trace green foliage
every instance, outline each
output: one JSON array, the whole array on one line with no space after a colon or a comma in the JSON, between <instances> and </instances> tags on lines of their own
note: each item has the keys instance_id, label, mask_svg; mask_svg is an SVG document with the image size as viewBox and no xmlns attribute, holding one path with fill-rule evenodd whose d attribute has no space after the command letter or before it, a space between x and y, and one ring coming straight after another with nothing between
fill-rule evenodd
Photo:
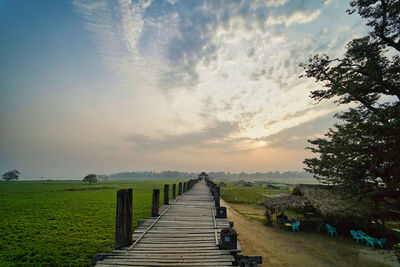
<instances>
[{"instance_id":1,"label":"green foliage","mask_svg":"<svg viewBox=\"0 0 400 267\"><path fill-rule=\"evenodd\" d=\"M314 173L316 178L325 183L342 185L353 193L363 196L368 194L377 198L377 200L387 197L398 198L400 188L400 109L400 22L399 18L400 10L400 2L388 0L352 0L349 13L358 12L362 17L367 19L367 24L373 28L368 36L352 40L347 46L347 51L342 59L332 59L325 55L316 55L310 58L309 62L301 64L305 71L307 77L311 77L322 84L324 88L320 90L314 90L311 94L311 98L318 101L334 98L338 105L347 104L354 104L352 108L335 116L343 121L337 124L325 134L325 138L321 138L310 141L313 146L309 148L314 153L320 154L318 158L307 159L303 162L307 165L306 171Z\"/></svg>"},{"instance_id":2,"label":"green foliage","mask_svg":"<svg viewBox=\"0 0 400 267\"><path fill-rule=\"evenodd\" d=\"M89 182L89 185L93 184L91 183L96 183L98 181L97 176L96 174L90 174L86 176L85 176L83 180L83 181L88 182Z\"/></svg>"},{"instance_id":3,"label":"green foliage","mask_svg":"<svg viewBox=\"0 0 400 267\"><path fill-rule=\"evenodd\" d=\"M14 170L9 171L5 173L2 175L2 179L6 180L4 181L18 180L20 173L18 170L14 169Z\"/></svg>"},{"instance_id":4,"label":"green foliage","mask_svg":"<svg viewBox=\"0 0 400 267\"><path fill-rule=\"evenodd\" d=\"M124 188L133 188L133 229L136 229L138 219L147 219L150 215L151 210L152 188L159 188L161 192L160 203L162 202L164 181L115 181L103 182L104 186L98 187L89 187L79 181L22 181L18 183L0 183L0 215L5 219L0 220L0 266L21 265L38 265L57 266L61 265L82 266L90 266L92 257L96 253L110 252L113 248L114 242L115 222L116 190ZM170 180L169 184L175 182Z\"/></svg>"},{"instance_id":5,"label":"green foliage","mask_svg":"<svg viewBox=\"0 0 400 267\"><path fill-rule=\"evenodd\" d=\"M291 192L287 190L279 190L267 189L263 187L246 187L242 185L234 186L232 182L228 182L226 187L221 187L221 198L230 203L237 204L245 204L256 205L260 202L265 200L268 195L272 195L280 193L284 193L287 194Z\"/></svg>"}]
</instances>

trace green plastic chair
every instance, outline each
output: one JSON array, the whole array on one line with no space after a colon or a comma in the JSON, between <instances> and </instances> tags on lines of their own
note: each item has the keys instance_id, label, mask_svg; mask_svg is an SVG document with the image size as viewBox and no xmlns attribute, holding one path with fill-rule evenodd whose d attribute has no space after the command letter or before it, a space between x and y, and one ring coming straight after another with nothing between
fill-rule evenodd
<instances>
[{"instance_id":1,"label":"green plastic chair","mask_svg":"<svg viewBox=\"0 0 400 267\"><path fill-rule=\"evenodd\" d=\"M358 244L358 241L361 240L361 243L363 238L363 237L358 234L355 230L350 230L350 232L353 237L353 239L355 239Z\"/></svg>"},{"instance_id":2,"label":"green plastic chair","mask_svg":"<svg viewBox=\"0 0 400 267\"><path fill-rule=\"evenodd\" d=\"M374 240L377 245L379 245L383 250L383 247L387 240L386 238L382 238L380 239L376 239Z\"/></svg>"},{"instance_id":3,"label":"green plastic chair","mask_svg":"<svg viewBox=\"0 0 400 267\"><path fill-rule=\"evenodd\" d=\"M299 231L300 222L298 221L299 222L292 223L292 229L295 233L296 230Z\"/></svg>"},{"instance_id":4,"label":"green plastic chair","mask_svg":"<svg viewBox=\"0 0 400 267\"><path fill-rule=\"evenodd\" d=\"M337 237L337 233L336 228L328 224L326 224L326 227L328 231L328 235L329 233L332 237L335 233Z\"/></svg>"}]
</instances>

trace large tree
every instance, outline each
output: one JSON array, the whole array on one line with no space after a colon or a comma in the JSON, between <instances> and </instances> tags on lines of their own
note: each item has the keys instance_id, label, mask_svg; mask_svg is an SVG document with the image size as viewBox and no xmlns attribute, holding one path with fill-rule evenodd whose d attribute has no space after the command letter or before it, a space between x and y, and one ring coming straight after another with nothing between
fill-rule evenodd
<instances>
[{"instance_id":1,"label":"large tree","mask_svg":"<svg viewBox=\"0 0 400 267\"><path fill-rule=\"evenodd\" d=\"M89 185L93 184L91 183L96 183L98 181L97 176L96 174L88 174L90 175L86 175L83 179L84 182L89 182Z\"/></svg>"},{"instance_id":2,"label":"large tree","mask_svg":"<svg viewBox=\"0 0 400 267\"><path fill-rule=\"evenodd\" d=\"M327 55L313 55L307 63L300 64L305 70L305 76L313 78L322 85L322 89L311 91L311 98L319 102L328 99L334 99L337 105L350 104L351 108L335 115L341 122L336 124L325 134L325 138L320 138L309 141L313 146L308 148L313 152L319 154L317 158L305 159L306 171L314 173L315 177L324 183L340 185L347 190L362 197L370 196L379 201L388 201L394 204L389 198L399 199L400 193L400 56L400 0L354 0L349 3L351 7L347 12L351 14L356 12L367 21L367 25L372 28L367 36L353 40L348 43L346 52L343 58L331 58Z\"/></svg>"},{"instance_id":3,"label":"large tree","mask_svg":"<svg viewBox=\"0 0 400 267\"><path fill-rule=\"evenodd\" d=\"M4 181L18 180L20 173L18 170L14 169L14 170L9 171L5 173L2 175L2 179L6 180Z\"/></svg>"}]
</instances>

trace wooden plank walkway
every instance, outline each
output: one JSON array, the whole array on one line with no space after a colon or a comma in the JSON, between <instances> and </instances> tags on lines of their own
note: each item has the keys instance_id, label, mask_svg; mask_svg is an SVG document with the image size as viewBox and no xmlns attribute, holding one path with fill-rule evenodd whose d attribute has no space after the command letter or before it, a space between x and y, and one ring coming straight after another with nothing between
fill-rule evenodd
<instances>
[{"instance_id":1,"label":"wooden plank walkway","mask_svg":"<svg viewBox=\"0 0 400 267\"><path fill-rule=\"evenodd\" d=\"M227 250L219 249L218 244L219 234L222 228L229 228L229 222L225 219L215 218L215 203L209 189L204 181L200 181L194 185L192 189L175 199L170 200L170 204L160 207L160 217L152 217L145 221L133 234L133 244L128 248L120 250L115 250L111 253L104 255L103 259L97 261L96 266L214 266L232 266L235 260L232 254L241 250Z\"/></svg>"}]
</instances>

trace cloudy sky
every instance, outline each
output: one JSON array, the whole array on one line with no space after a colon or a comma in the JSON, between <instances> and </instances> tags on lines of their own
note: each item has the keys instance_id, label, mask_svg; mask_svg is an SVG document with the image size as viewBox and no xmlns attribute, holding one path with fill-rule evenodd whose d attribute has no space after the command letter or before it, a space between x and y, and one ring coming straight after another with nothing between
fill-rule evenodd
<instances>
[{"instance_id":1,"label":"cloudy sky","mask_svg":"<svg viewBox=\"0 0 400 267\"><path fill-rule=\"evenodd\" d=\"M349 3L341 0L188 1L182 0L138 1L75 0L67 1L37 0L0 0L0 173L16 168L27 178L78 178L88 173L106 173L135 170L162 170L251 172L277 170L301 170L303 159L310 156L306 140L323 134L334 122L332 114L339 109L329 101L317 104L309 98L309 92L319 86L313 80L299 77L303 72L298 65L314 53L325 53L334 57L342 55L348 40L366 34L364 23L356 14L350 16L345 13Z\"/></svg>"}]
</instances>

